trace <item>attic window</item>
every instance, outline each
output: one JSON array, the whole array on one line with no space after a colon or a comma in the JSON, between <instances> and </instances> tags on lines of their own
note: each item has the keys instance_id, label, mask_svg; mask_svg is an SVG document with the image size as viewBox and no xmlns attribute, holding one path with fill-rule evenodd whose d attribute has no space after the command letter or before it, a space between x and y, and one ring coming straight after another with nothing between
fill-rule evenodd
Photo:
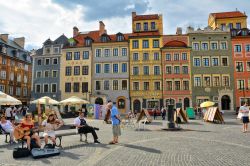
<instances>
[{"instance_id":1,"label":"attic window","mask_svg":"<svg viewBox=\"0 0 250 166\"><path fill-rule=\"evenodd\" d=\"M69 43L72 48L75 44L75 42L74 41L70 41L70 43Z\"/></svg>"},{"instance_id":2,"label":"attic window","mask_svg":"<svg viewBox=\"0 0 250 166\"><path fill-rule=\"evenodd\" d=\"M242 36L247 36L247 31L246 30L242 30Z\"/></svg>"},{"instance_id":3,"label":"attic window","mask_svg":"<svg viewBox=\"0 0 250 166\"><path fill-rule=\"evenodd\" d=\"M108 41L108 37L106 36L102 36L101 39L102 42L107 42Z\"/></svg>"},{"instance_id":4,"label":"attic window","mask_svg":"<svg viewBox=\"0 0 250 166\"><path fill-rule=\"evenodd\" d=\"M117 35L117 41L123 41L124 40L124 36L120 34L121 35Z\"/></svg>"},{"instance_id":5,"label":"attic window","mask_svg":"<svg viewBox=\"0 0 250 166\"><path fill-rule=\"evenodd\" d=\"M46 55L47 54L51 53L50 52L50 48L45 48Z\"/></svg>"},{"instance_id":6,"label":"attic window","mask_svg":"<svg viewBox=\"0 0 250 166\"><path fill-rule=\"evenodd\" d=\"M17 56L17 51L16 50L12 50L12 52L13 56Z\"/></svg>"},{"instance_id":7,"label":"attic window","mask_svg":"<svg viewBox=\"0 0 250 166\"><path fill-rule=\"evenodd\" d=\"M86 46L90 46L91 44L91 39L85 39L85 44Z\"/></svg>"},{"instance_id":8,"label":"attic window","mask_svg":"<svg viewBox=\"0 0 250 166\"><path fill-rule=\"evenodd\" d=\"M236 36L236 31L234 29L231 33L232 36Z\"/></svg>"}]
</instances>

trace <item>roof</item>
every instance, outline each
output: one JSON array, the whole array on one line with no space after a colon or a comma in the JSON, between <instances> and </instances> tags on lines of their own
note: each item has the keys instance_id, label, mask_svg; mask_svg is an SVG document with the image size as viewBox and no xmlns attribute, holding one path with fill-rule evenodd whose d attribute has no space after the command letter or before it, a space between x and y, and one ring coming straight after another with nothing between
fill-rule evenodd
<instances>
[{"instance_id":1,"label":"roof","mask_svg":"<svg viewBox=\"0 0 250 166\"><path fill-rule=\"evenodd\" d=\"M133 17L133 21L146 20L150 20L159 19L159 15L155 14L150 14L152 15L137 15Z\"/></svg>"},{"instance_id":2,"label":"roof","mask_svg":"<svg viewBox=\"0 0 250 166\"><path fill-rule=\"evenodd\" d=\"M187 44L181 41L175 40L173 41L168 42L163 46L166 47L175 47L176 49L176 47L180 48L187 47Z\"/></svg>"},{"instance_id":3,"label":"roof","mask_svg":"<svg viewBox=\"0 0 250 166\"><path fill-rule=\"evenodd\" d=\"M144 36L159 36L160 35L159 31L155 31L153 32L136 32L132 33L129 37L134 37L141 36L139 37Z\"/></svg>"},{"instance_id":4,"label":"roof","mask_svg":"<svg viewBox=\"0 0 250 166\"><path fill-rule=\"evenodd\" d=\"M57 38L54 42L54 44L66 44L68 42L68 38L63 34Z\"/></svg>"},{"instance_id":5,"label":"roof","mask_svg":"<svg viewBox=\"0 0 250 166\"><path fill-rule=\"evenodd\" d=\"M225 12L215 13L211 13L212 16L216 19L230 18L239 17L247 17L247 15L246 14L239 11L234 11L230 12Z\"/></svg>"}]
</instances>

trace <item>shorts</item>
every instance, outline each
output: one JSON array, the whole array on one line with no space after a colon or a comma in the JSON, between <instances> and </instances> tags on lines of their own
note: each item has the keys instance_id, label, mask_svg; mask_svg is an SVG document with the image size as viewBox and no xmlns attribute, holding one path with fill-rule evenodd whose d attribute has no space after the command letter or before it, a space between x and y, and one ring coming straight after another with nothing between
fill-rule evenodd
<instances>
[{"instance_id":1,"label":"shorts","mask_svg":"<svg viewBox=\"0 0 250 166\"><path fill-rule=\"evenodd\" d=\"M52 137L56 138L55 137L55 131L47 131L49 132L44 132L43 137L47 136Z\"/></svg>"},{"instance_id":2,"label":"shorts","mask_svg":"<svg viewBox=\"0 0 250 166\"><path fill-rule=\"evenodd\" d=\"M249 123L249 117L242 117L243 124L244 123Z\"/></svg>"},{"instance_id":3,"label":"shorts","mask_svg":"<svg viewBox=\"0 0 250 166\"><path fill-rule=\"evenodd\" d=\"M112 128L114 138L115 137L122 135L121 134L121 132L120 125L113 125Z\"/></svg>"}]
</instances>

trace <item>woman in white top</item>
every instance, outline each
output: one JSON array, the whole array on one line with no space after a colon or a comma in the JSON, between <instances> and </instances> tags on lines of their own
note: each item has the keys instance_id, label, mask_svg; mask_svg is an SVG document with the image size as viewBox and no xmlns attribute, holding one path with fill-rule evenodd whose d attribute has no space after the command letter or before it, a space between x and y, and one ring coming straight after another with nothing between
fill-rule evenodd
<instances>
[{"instance_id":1,"label":"woman in white top","mask_svg":"<svg viewBox=\"0 0 250 166\"><path fill-rule=\"evenodd\" d=\"M13 135L14 131L14 126L8 119L7 121L5 115L2 115L1 118L0 124L2 128L6 133L10 133L10 143L14 143L14 139Z\"/></svg>"},{"instance_id":2,"label":"woman in white top","mask_svg":"<svg viewBox=\"0 0 250 166\"><path fill-rule=\"evenodd\" d=\"M249 120L249 109L246 102L245 101L241 107L240 106L239 112L242 113L243 128L243 131L241 132L245 132L243 133L247 132Z\"/></svg>"},{"instance_id":3,"label":"woman in white top","mask_svg":"<svg viewBox=\"0 0 250 166\"><path fill-rule=\"evenodd\" d=\"M62 127L62 122L61 122L57 119L56 119L54 114L52 113L50 113L47 119L43 121L42 125L44 128L44 133L43 135L45 140L45 144L48 144L48 139L50 138L53 143L53 145L54 147L56 143L55 136L55 130L59 128L61 125Z\"/></svg>"}]
</instances>

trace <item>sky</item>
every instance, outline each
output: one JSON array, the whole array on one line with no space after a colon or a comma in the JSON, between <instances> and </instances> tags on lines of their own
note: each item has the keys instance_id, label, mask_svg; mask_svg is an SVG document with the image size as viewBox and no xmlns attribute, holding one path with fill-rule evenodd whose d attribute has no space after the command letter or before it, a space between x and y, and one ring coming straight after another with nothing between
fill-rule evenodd
<instances>
[{"instance_id":1,"label":"sky","mask_svg":"<svg viewBox=\"0 0 250 166\"><path fill-rule=\"evenodd\" d=\"M196 28L202 28L206 26L209 13L231 11L240 10L250 16L250 0L165 0L7 0L0 0L0 34L8 33L11 38L24 36L26 41L25 48L28 50L40 48L45 40L49 38L53 40L63 34L70 38L72 35L74 26L78 27L80 31L85 31L98 30L100 20L105 23L108 34L115 34L119 32L126 33L131 33L131 12L136 11L138 15L145 14L163 14L163 22L164 34L175 34L177 27L182 27L184 32L185 32L187 26L192 26ZM250 27L250 22L248 17L248 27Z\"/></svg>"}]
</instances>

